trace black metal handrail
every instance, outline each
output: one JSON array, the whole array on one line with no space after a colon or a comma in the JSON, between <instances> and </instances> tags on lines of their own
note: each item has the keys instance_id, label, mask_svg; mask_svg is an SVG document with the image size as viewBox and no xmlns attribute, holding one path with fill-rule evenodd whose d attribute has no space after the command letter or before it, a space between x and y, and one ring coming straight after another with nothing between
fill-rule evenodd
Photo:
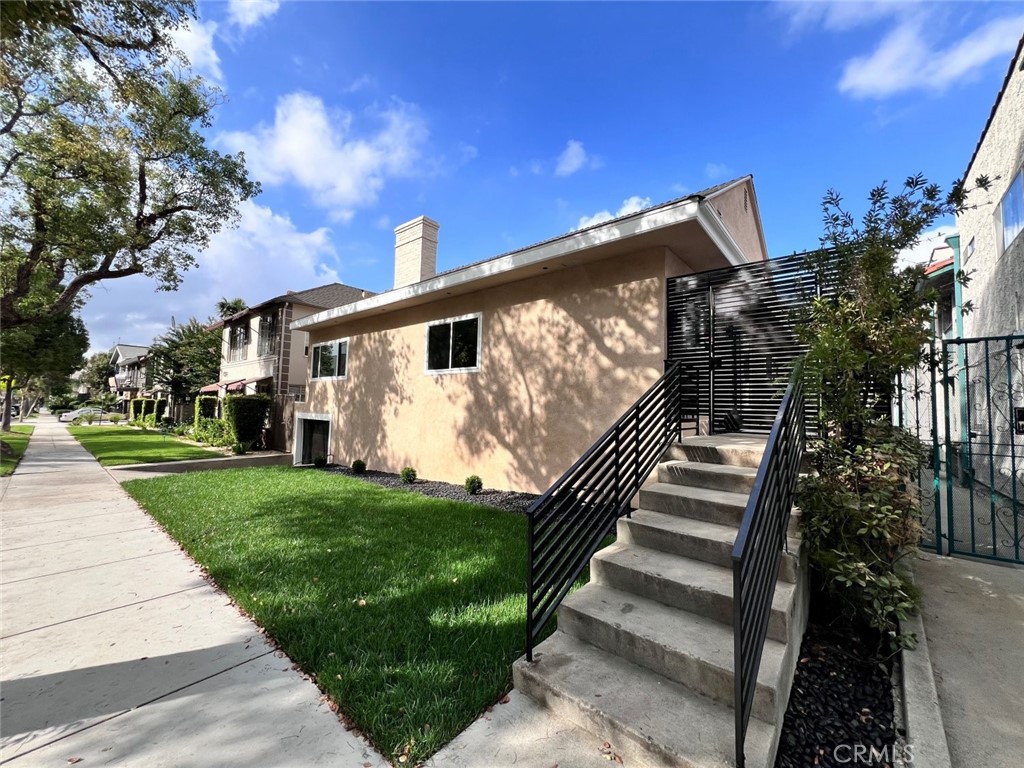
<instances>
[{"instance_id":1,"label":"black metal handrail","mask_svg":"<svg viewBox=\"0 0 1024 768\"><path fill-rule=\"evenodd\" d=\"M805 429L803 384L799 375L793 375L775 418L745 511L732 554L733 568L736 768L744 767L744 743L756 687L759 667L766 638L776 584L805 444Z\"/></svg>"},{"instance_id":2,"label":"black metal handrail","mask_svg":"<svg viewBox=\"0 0 1024 768\"><path fill-rule=\"evenodd\" d=\"M621 515L629 513L631 501L653 470L671 442L680 438L685 422L696 422L698 395L695 378L684 376L682 364L676 362L550 488L531 505L527 512L529 561L527 600L527 659L532 662L534 647L543 629Z\"/></svg>"}]
</instances>

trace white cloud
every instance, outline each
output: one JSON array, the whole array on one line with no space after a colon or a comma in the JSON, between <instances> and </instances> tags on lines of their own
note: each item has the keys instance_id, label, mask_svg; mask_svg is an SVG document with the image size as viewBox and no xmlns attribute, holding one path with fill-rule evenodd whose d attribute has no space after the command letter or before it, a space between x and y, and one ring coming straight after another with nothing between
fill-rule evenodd
<instances>
[{"instance_id":1,"label":"white cloud","mask_svg":"<svg viewBox=\"0 0 1024 768\"><path fill-rule=\"evenodd\" d=\"M362 90L374 88L377 86L377 79L368 74L362 74L348 85L344 90L349 93L354 93Z\"/></svg>"},{"instance_id":2,"label":"white cloud","mask_svg":"<svg viewBox=\"0 0 1024 768\"><path fill-rule=\"evenodd\" d=\"M670 186L671 191L676 194L680 196L686 195L690 192L690 188L683 184L675 183Z\"/></svg>"},{"instance_id":3,"label":"white cloud","mask_svg":"<svg viewBox=\"0 0 1024 768\"><path fill-rule=\"evenodd\" d=\"M876 22L883 19L915 12L919 5L915 2L894 2L890 1L872 2L864 2L845 0L837 0L830 2L819 0L801 0L793 2L780 2L777 7L789 17L791 31L800 32L818 25L832 31L845 31Z\"/></svg>"},{"instance_id":4,"label":"white cloud","mask_svg":"<svg viewBox=\"0 0 1024 768\"><path fill-rule=\"evenodd\" d=\"M587 154L581 141L573 140L569 140L565 148L558 158L555 169L555 175L561 177L572 175L584 167L587 162Z\"/></svg>"},{"instance_id":5,"label":"white cloud","mask_svg":"<svg viewBox=\"0 0 1024 768\"><path fill-rule=\"evenodd\" d=\"M530 162L529 167L530 172L534 175L541 175L543 172L543 166L541 162L535 160Z\"/></svg>"},{"instance_id":6,"label":"white cloud","mask_svg":"<svg viewBox=\"0 0 1024 768\"><path fill-rule=\"evenodd\" d=\"M459 148L460 158L463 163L469 162L478 157L479 151L476 146L466 143L460 143Z\"/></svg>"},{"instance_id":7,"label":"white cloud","mask_svg":"<svg viewBox=\"0 0 1024 768\"><path fill-rule=\"evenodd\" d=\"M242 297L251 305L292 290L301 290L340 280L339 270L351 269L355 263L340 263L328 229L323 227L307 232L299 230L289 218L251 201L239 205L240 220L238 228L216 233L205 251L197 255L198 266L187 272L178 291L169 293L155 291L155 282L142 276L107 281L91 288L91 296L81 312L88 328L92 350L108 349L117 341L146 344L168 328L172 315L180 322L194 316L203 320L215 314L215 302L221 298ZM350 279L360 288L357 276Z\"/></svg>"},{"instance_id":8,"label":"white cloud","mask_svg":"<svg viewBox=\"0 0 1024 768\"><path fill-rule=\"evenodd\" d=\"M223 75L220 65L220 59L214 47L214 36L217 30L217 24L212 21L204 22L192 20L182 26L170 31L171 38L187 59L192 69L195 73L207 76L217 82L223 82Z\"/></svg>"},{"instance_id":9,"label":"white cloud","mask_svg":"<svg viewBox=\"0 0 1024 768\"><path fill-rule=\"evenodd\" d=\"M254 26L275 13L280 5L279 0L228 0L228 16L231 22L244 29Z\"/></svg>"},{"instance_id":10,"label":"white cloud","mask_svg":"<svg viewBox=\"0 0 1024 768\"><path fill-rule=\"evenodd\" d=\"M952 226L940 226L933 229L923 232L917 245L898 253L896 260L897 266L902 268L929 263L933 250L944 246L946 237L956 233L956 228Z\"/></svg>"},{"instance_id":11,"label":"white cloud","mask_svg":"<svg viewBox=\"0 0 1024 768\"><path fill-rule=\"evenodd\" d=\"M730 175L731 170L727 165L713 162L708 162L705 166L705 176L710 180L720 180Z\"/></svg>"},{"instance_id":12,"label":"white cloud","mask_svg":"<svg viewBox=\"0 0 1024 768\"><path fill-rule=\"evenodd\" d=\"M638 212L651 205L651 199L647 197L642 198L639 196L634 195L623 201L619 209L614 213L606 209L598 212L590 216L584 216L580 218L576 229L579 230L609 221L616 218Z\"/></svg>"},{"instance_id":13,"label":"white cloud","mask_svg":"<svg viewBox=\"0 0 1024 768\"><path fill-rule=\"evenodd\" d=\"M428 134L425 122L415 106L395 101L385 110L375 110L359 116L342 109L328 110L320 98L307 93L292 93L278 99L273 126L262 124L250 132L233 132L222 134L217 141L234 151L245 150L247 163L254 177L269 185L293 183L309 191L317 204L343 220L351 220L357 208L373 205L388 178L413 175L420 164L421 151ZM373 123L373 130L358 132L357 123Z\"/></svg>"}]
</instances>

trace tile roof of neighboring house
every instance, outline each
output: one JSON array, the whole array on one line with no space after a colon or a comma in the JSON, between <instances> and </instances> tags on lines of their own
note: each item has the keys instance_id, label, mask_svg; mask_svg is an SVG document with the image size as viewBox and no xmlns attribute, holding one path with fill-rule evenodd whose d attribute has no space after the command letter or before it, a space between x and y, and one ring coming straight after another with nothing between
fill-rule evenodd
<instances>
[{"instance_id":1,"label":"tile roof of neighboring house","mask_svg":"<svg viewBox=\"0 0 1024 768\"><path fill-rule=\"evenodd\" d=\"M977 144L965 171L964 178L965 185L969 181L967 177L990 128L1003 96L1006 91L1018 61L1024 48L1024 34L1022 34L1014 54L1011 59L1008 70ZM1024 62L1020 65L1024 70Z\"/></svg>"},{"instance_id":2,"label":"tile roof of neighboring house","mask_svg":"<svg viewBox=\"0 0 1024 768\"><path fill-rule=\"evenodd\" d=\"M929 265L925 270L924 275L930 275L940 271L945 268L953 265L953 257L951 256L947 258Z\"/></svg>"},{"instance_id":3,"label":"tile roof of neighboring house","mask_svg":"<svg viewBox=\"0 0 1024 768\"><path fill-rule=\"evenodd\" d=\"M749 174L668 201L657 203L627 214L606 220L597 222L592 225L565 233L522 247L493 256L436 273L432 278L455 272L537 247L560 239L569 235L608 225L637 215L647 211L671 205L685 200L707 198L739 182L754 178Z\"/></svg>"},{"instance_id":4,"label":"tile roof of neighboring house","mask_svg":"<svg viewBox=\"0 0 1024 768\"><path fill-rule=\"evenodd\" d=\"M331 283L300 291L289 291L284 294L271 298L212 324L210 328L221 327L224 323L239 319L252 312L271 305L286 302L308 305L320 309L329 309L345 305L375 295L373 292L340 283Z\"/></svg>"}]
</instances>

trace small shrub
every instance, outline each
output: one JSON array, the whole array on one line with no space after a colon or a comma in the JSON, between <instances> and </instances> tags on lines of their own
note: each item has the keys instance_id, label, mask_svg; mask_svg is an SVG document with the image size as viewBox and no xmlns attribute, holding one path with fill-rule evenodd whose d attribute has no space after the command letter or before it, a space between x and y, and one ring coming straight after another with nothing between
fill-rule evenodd
<instances>
[{"instance_id":1,"label":"small shrub","mask_svg":"<svg viewBox=\"0 0 1024 768\"><path fill-rule=\"evenodd\" d=\"M237 441L231 446L232 452L236 455L245 455L248 451L250 447L250 443L246 442Z\"/></svg>"},{"instance_id":2,"label":"small shrub","mask_svg":"<svg viewBox=\"0 0 1024 768\"><path fill-rule=\"evenodd\" d=\"M226 422L221 419L201 417L193 432L193 436L197 441L213 446L230 446L237 441Z\"/></svg>"},{"instance_id":3,"label":"small shrub","mask_svg":"<svg viewBox=\"0 0 1024 768\"><path fill-rule=\"evenodd\" d=\"M156 428L156 414L151 412L145 415L142 420L142 426L149 428Z\"/></svg>"},{"instance_id":4,"label":"small shrub","mask_svg":"<svg viewBox=\"0 0 1024 768\"><path fill-rule=\"evenodd\" d=\"M218 403L219 399L215 396L199 396L194 402L194 426L198 428L200 424L201 419L212 419L216 418Z\"/></svg>"},{"instance_id":5,"label":"small shrub","mask_svg":"<svg viewBox=\"0 0 1024 768\"><path fill-rule=\"evenodd\" d=\"M92 425L96 418L95 414L90 413L84 415L85 422L89 425Z\"/></svg>"},{"instance_id":6,"label":"small shrub","mask_svg":"<svg viewBox=\"0 0 1024 768\"><path fill-rule=\"evenodd\" d=\"M327 459L324 455L320 455L314 458L314 466L319 469L325 468L327 465Z\"/></svg>"},{"instance_id":7,"label":"small shrub","mask_svg":"<svg viewBox=\"0 0 1024 768\"><path fill-rule=\"evenodd\" d=\"M159 420L160 425L165 428L170 429L174 427L174 421L172 417L164 415L165 416L160 417Z\"/></svg>"},{"instance_id":8,"label":"small shrub","mask_svg":"<svg viewBox=\"0 0 1024 768\"><path fill-rule=\"evenodd\" d=\"M417 473L415 469L411 467L404 467L399 474L402 482L409 484L415 483L417 479Z\"/></svg>"},{"instance_id":9,"label":"small shrub","mask_svg":"<svg viewBox=\"0 0 1024 768\"><path fill-rule=\"evenodd\" d=\"M173 426L170 431L177 436L186 437L192 436L193 426L187 423L184 423Z\"/></svg>"},{"instance_id":10,"label":"small shrub","mask_svg":"<svg viewBox=\"0 0 1024 768\"><path fill-rule=\"evenodd\" d=\"M81 426L84 422L83 417L79 416L80 417L75 417L70 423L74 426Z\"/></svg>"},{"instance_id":11,"label":"small shrub","mask_svg":"<svg viewBox=\"0 0 1024 768\"><path fill-rule=\"evenodd\" d=\"M359 475L365 474L366 470L366 462L360 459L354 460L351 466L354 474Z\"/></svg>"},{"instance_id":12,"label":"small shrub","mask_svg":"<svg viewBox=\"0 0 1024 768\"><path fill-rule=\"evenodd\" d=\"M110 413L107 417L110 422L115 426L121 422L124 418L122 414L118 413Z\"/></svg>"},{"instance_id":13,"label":"small shrub","mask_svg":"<svg viewBox=\"0 0 1024 768\"><path fill-rule=\"evenodd\" d=\"M469 495L477 495L483 488L483 483L481 478L476 475L471 475L465 479L464 488Z\"/></svg>"}]
</instances>

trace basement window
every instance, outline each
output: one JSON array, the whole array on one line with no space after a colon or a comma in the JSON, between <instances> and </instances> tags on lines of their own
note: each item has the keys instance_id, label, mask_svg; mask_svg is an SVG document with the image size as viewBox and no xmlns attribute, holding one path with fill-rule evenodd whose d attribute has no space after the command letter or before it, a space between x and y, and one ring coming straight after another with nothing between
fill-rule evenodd
<instances>
[{"instance_id":1,"label":"basement window","mask_svg":"<svg viewBox=\"0 0 1024 768\"><path fill-rule=\"evenodd\" d=\"M347 377L348 339L344 339L314 344L312 350L311 379L325 379L334 378L343 379Z\"/></svg>"},{"instance_id":2,"label":"basement window","mask_svg":"<svg viewBox=\"0 0 1024 768\"><path fill-rule=\"evenodd\" d=\"M455 372L470 372L479 370L479 352L481 344L481 314L475 314L428 324L427 331L426 367L428 373Z\"/></svg>"}]
</instances>

